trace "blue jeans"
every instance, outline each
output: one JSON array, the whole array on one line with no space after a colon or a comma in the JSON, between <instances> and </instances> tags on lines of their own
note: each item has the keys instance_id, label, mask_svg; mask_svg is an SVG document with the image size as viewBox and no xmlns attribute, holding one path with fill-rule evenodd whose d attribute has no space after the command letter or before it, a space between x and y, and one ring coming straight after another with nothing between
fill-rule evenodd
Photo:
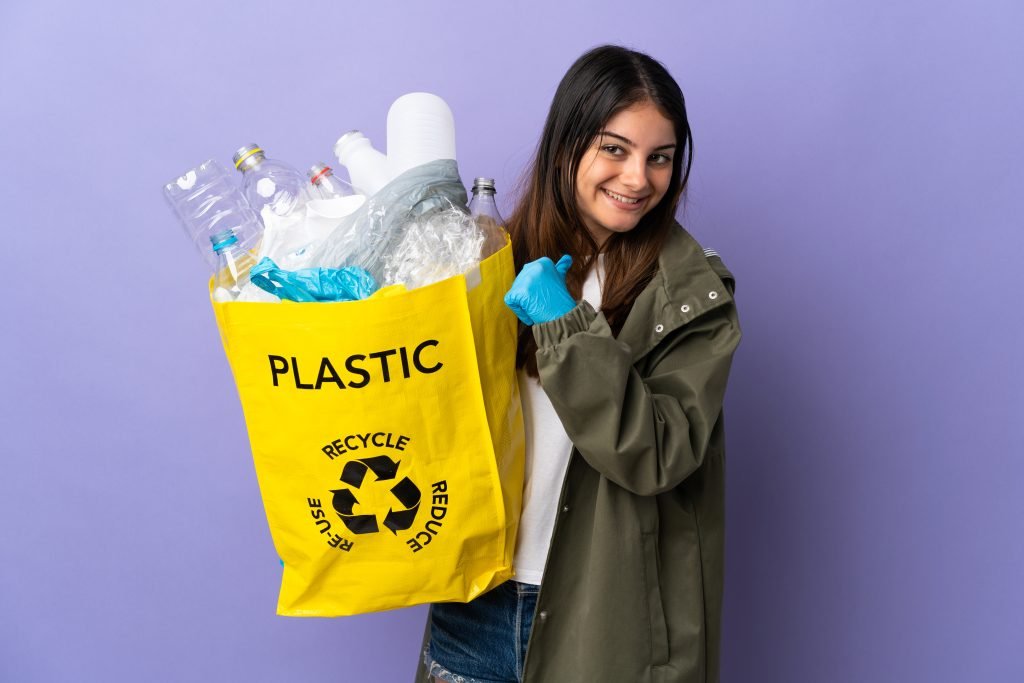
<instances>
[{"instance_id":1,"label":"blue jeans","mask_svg":"<svg viewBox=\"0 0 1024 683\"><path fill-rule=\"evenodd\" d=\"M508 581L467 603L435 603L430 608L430 642L424 653L424 661L431 676L453 683L521 683L525 657L540 586Z\"/></svg>"}]
</instances>

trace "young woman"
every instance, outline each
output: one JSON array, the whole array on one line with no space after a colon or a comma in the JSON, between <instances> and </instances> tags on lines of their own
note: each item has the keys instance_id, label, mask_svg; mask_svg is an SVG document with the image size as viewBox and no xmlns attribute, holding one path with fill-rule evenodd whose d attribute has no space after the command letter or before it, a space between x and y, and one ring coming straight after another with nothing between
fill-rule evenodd
<instances>
[{"instance_id":1,"label":"young woman","mask_svg":"<svg viewBox=\"0 0 1024 683\"><path fill-rule=\"evenodd\" d=\"M647 55L608 45L584 54L567 72L555 93L525 194L508 224L519 272L505 300L521 321L518 364L527 431L526 487L514 567L516 578L466 604L433 604L419 680L491 683L717 682L723 570L724 453L722 404L732 356L740 338L731 275L717 256L702 249L673 219L690 170L692 143L682 93L665 68Z\"/></svg>"}]
</instances>

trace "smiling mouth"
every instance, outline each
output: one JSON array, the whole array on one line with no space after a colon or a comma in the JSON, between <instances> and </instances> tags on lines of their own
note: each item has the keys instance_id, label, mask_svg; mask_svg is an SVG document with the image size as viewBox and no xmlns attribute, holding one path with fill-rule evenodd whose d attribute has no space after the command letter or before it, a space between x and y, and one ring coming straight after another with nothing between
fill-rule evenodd
<instances>
[{"instance_id":1,"label":"smiling mouth","mask_svg":"<svg viewBox=\"0 0 1024 683\"><path fill-rule=\"evenodd\" d=\"M615 200L624 204L631 205L637 205L646 197L630 197L613 192L604 188L601 188L606 195Z\"/></svg>"}]
</instances>

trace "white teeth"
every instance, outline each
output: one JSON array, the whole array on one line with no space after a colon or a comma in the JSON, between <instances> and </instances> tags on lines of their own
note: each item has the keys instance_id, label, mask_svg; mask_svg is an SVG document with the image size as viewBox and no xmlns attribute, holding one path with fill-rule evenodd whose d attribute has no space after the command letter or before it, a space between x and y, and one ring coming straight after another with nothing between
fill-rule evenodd
<instances>
[{"instance_id":1,"label":"white teeth","mask_svg":"<svg viewBox=\"0 0 1024 683\"><path fill-rule=\"evenodd\" d=\"M641 199L634 199L628 198L610 191L606 189L602 188L604 192L610 196L618 201L629 204L634 204L638 203Z\"/></svg>"}]
</instances>

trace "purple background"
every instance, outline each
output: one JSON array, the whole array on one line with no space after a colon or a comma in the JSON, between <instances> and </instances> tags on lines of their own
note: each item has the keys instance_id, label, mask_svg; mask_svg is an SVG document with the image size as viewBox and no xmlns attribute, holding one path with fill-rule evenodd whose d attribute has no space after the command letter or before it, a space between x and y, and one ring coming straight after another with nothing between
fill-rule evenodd
<instances>
[{"instance_id":1,"label":"purple background","mask_svg":"<svg viewBox=\"0 0 1024 683\"><path fill-rule=\"evenodd\" d=\"M210 156L228 164L234 148L253 141L298 166L326 160L339 133L358 126L382 148L388 104L408 90L434 91L447 99L456 115L462 176L494 175L503 208L537 138L554 87L574 57L595 44L615 41L649 52L667 64L687 94L697 152L685 222L700 241L719 250L737 275L745 334L729 392L728 560L722 679L729 682L1024 681L1024 496L1021 290L1024 86L1023 7L1015 0L935 2L541 2L496 4L215 2L190 0L144 8L126 3L6 2L0 8L0 145L4 280L0 423L0 679L6 681L409 680L417 654L424 608L333 620L275 617L279 569L265 523L237 398L207 299L204 266L159 195L162 184Z\"/></svg>"}]
</instances>

